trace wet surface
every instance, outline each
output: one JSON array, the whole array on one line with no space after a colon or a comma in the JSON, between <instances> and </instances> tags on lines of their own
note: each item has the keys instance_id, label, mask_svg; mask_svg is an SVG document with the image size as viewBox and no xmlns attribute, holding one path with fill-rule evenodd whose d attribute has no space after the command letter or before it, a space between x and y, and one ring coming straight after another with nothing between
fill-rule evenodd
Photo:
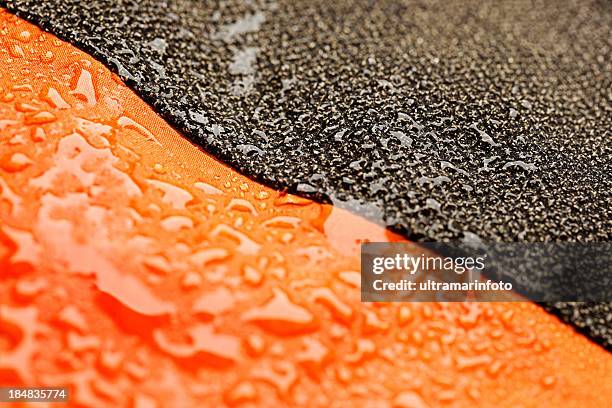
<instances>
[{"instance_id":1,"label":"wet surface","mask_svg":"<svg viewBox=\"0 0 612 408\"><path fill-rule=\"evenodd\" d=\"M95 0L83 7L81 1L49 2L18 0L0 2L105 62L184 135L238 170L276 188L333 201L414 239L452 239L475 233L484 239L533 241L548 240L601 240L610 238L611 144L610 100L612 17L610 3L595 1L540 2L518 1L501 5L492 1L356 1L328 1L121 2Z\"/></svg>"},{"instance_id":2,"label":"wet surface","mask_svg":"<svg viewBox=\"0 0 612 408\"><path fill-rule=\"evenodd\" d=\"M517 2L500 5L492 1L430 2L229 2L215 3L185 1L121 3L97 0L83 7L80 1L48 2L0 1L12 10L77 45L103 61L189 139L244 173L276 188L318 198L391 227L410 238L440 240L461 238L514 241L568 240L587 241L611 239L612 144L610 107L612 15L609 2ZM603 344L610 346L609 307L549 306ZM88 78L79 76L75 95L88 101ZM41 113L28 118L32 123L52 120ZM13 57L24 53L17 43L8 49ZM48 97L63 106L51 89Z\"/></svg>"},{"instance_id":3,"label":"wet surface","mask_svg":"<svg viewBox=\"0 0 612 408\"><path fill-rule=\"evenodd\" d=\"M466 406L514 406L528 400L540 405L604 406L611 387L611 355L531 303L463 304L362 304L359 300L358 245L361 240L395 240L400 238L346 211L271 190L240 175L190 145L104 67L85 54L5 12L0 13L0 118L0 384L68 384L74 406L233 406L243 404L267 406L322 406L365 405L387 407Z\"/></svg>"}]
</instances>

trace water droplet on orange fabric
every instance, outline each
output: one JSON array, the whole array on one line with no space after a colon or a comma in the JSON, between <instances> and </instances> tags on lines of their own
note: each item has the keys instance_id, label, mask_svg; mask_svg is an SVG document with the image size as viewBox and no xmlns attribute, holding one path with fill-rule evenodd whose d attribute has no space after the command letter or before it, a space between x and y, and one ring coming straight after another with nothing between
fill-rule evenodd
<instances>
[{"instance_id":1,"label":"water droplet on orange fabric","mask_svg":"<svg viewBox=\"0 0 612 408\"><path fill-rule=\"evenodd\" d=\"M221 287L209 292L206 292L196 299L193 305L193 310L197 313L202 313L213 316L218 315L233 308L236 302L235 298L231 292L226 288Z\"/></svg>"},{"instance_id":2,"label":"water droplet on orange fabric","mask_svg":"<svg viewBox=\"0 0 612 408\"><path fill-rule=\"evenodd\" d=\"M58 109L70 109L71 107L62 97L60 93L54 88L50 87L47 92L45 96L45 100L49 103L51 107Z\"/></svg>"},{"instance_id":3,"label":"water droplet on orange fabric","mask_svg":"<svg viewBox=\"0 0 612 408\"><path fill-rule=\"evenodd\" d=\"M73 90L68 93L80 97L89 104L94 105L97 103L96 94L91 73L85 69L81 69L78 79L75 86Z\"/></svg>"},{"instance_id":4,"label":"water droplet on orange fabric","mask_svg":"<svg viewBox=\"0 0 612 408\"><path fill-rule=\"evenodd\" d=\"M263 305L248 311L241 316L243 320L256 323L260 325L265 329L275 333L284 334L298 333L314 329L314 317L308 310L291 302L286 293L279 289L274 289L272 298Z\"/></svg>"},{"instance_id":5,"label":"water droplet on orange fabric","mask_svg":"<svg viewBox=\"0 0 612 408\"><path fill-rule=\"evenodd\" d=\"M17 172L23 170L27 167L31 165L33 162L29 157L22 153L15 153L6 161L1 164L1 168L9 172Z\"/></svg>"},{"instance_id":6,"label":"water droplet on orange fabric","mask_svg":"<svg viewBox=\"0 0 612 408\"><path fill-rule=\"evenodd\" d=\"M155 330L154 335L155 342L163 351L176 358L183 359L195 359L194 363L196 367L199 362L219 367L224 367L241 359L241 351L240 340L233 336L216 333L211 325L200 324L189 328L186 333L191 341L180 343L169 339L167 335L160 329Z\"/></svg>"},{"instance_id":7,"label":"water droplet on orange fabric","mask_svg":"<svg viewBox=\"0 0 612 408\"><path fill-rule=\"evenodd\" d=\"M36 124L44 124L53 122L56 120L56 116L51 113L46 111L42 111L34 114L28 115L24 118L24 122L29 125Z\"/></svg>"}]
</instances>

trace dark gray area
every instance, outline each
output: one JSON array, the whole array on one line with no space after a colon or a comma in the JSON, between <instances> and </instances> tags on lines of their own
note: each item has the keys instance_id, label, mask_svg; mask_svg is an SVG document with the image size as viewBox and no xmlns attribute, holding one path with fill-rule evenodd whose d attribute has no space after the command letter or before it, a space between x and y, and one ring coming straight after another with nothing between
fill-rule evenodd
<instances>
[{"instance_id":1,"label":"dark gray area","mask_svg":"<svg viewBox=\"0 0 612 408\"><path fill-rule=\"evenodd\" d=\"M612 308L610 303L602 303L582 302L576 303L556 302L541 305L547 310L555 314L563 320L572 324L576 329L599 343L607 349L612 351Z\"/></svg>"},{"instance_id":2,"label":"dark gray area","mask_svg":"<svg viewBox=\"0 0 612 408\"><path fill-rule=\"evenodd\" d=\"M361 300L365 302L416 301L426 302L439 301L463 302L467 300L479 302L530 301L554 305L560 302L608 302L612 297L612 242L578 243L574 242L537 243L497 242L493 243L421 242L417 245L412 242L399 242L393 243L374 242L361 244ZM399 288L385 288L382 282L399 284ZM436 283L448 284L449 289L434 287ZM494 283L488 290L482 288Z\"/></svg>"},{"instance_id":3,"label":"dark gray area","mask_svg":"<svg viewBox=\"0 0 612 408\"><path fill-rule=\"evenodd\" d=\"M193 142L244 173L274 187L333 202L390 227L412 239L445 241L464 237L500 241L608 241L612 233L612 57L612 4L608 1L523 0L511 1L392 1L338 0L222 1L16 0L0 2L8 9L80 47L106 63L163 116ZM559 315L573 322L607 346L612 346L609 306L593 306L559 305Z\"/></svg>"}]
</instances>

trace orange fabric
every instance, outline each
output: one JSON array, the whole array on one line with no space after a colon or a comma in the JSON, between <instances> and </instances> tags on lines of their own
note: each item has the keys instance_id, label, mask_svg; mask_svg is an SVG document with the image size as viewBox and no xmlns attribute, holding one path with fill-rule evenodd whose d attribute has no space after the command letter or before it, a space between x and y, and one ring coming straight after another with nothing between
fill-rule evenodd
<instances>
[{"instance_id":1,"label":"orange fabric","mask_svg":"<svg viewBox=\"0 0 612 408\"><path fill-rule=\"evenodd\" d=\"M253 406L369 406L373 407L548 406L604 407L612 394L612 356L531 303L464 304L361 304L359 298L359 241L399 240L399 237L342 210L271 190L238 174L189 144L102 65L73 47L2 11L0 28L0 385L69 385L72 391L71 406L177 407L238 405Z\"/></svg>"}]
</instances>

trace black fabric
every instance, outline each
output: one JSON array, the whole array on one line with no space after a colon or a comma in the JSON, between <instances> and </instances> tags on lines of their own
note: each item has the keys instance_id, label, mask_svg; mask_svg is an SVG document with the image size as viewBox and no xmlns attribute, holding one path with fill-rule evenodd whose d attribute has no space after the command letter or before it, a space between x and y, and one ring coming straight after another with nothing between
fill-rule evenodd
<instances>
[{"instance_id":1,"label":"black fabric","mask_svg":"<svg viewBox=\"0 0 612 408\"><path fill-rule=\"evenodd\" d=\"M580 332L601 344L607 349L612 351L612 304L608 303L594 303L584 302L576 303L559 302L541 305L547 310L553 313L565 321L570 323Z\"/></svg>"},{"instance_id":2,"label":"black fabric","mask_svg":"<svg viewBox=\"0 0 612 408\"><path fill-rule=\"evenodd\" d=\"M57 1L15 0L0 2L5 7L94 55L113 69L152 106L190 140L242 172L278 189L285 189L354 210L413 239L444 240L479 237L484 240L525 241L576 240L585 242L611 239L612 144L611 68L612 4L606 1L402 1L328 0L280 1L167 1L71 0ZM595 309L569 307L559 314L570 321L590 321L585 330L610 347L610 319L589 318Z\"/></svg>"}]
</instances>

